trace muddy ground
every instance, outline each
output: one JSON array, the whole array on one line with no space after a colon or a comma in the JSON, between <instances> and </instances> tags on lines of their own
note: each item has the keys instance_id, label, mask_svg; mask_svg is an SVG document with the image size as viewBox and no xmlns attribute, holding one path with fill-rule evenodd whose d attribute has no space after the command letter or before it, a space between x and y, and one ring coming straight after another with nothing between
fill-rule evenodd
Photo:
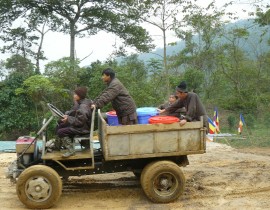
<instances>
[{"instance_id":1,"label":"muddy ground","mask_svg":"<svg viewBox=\"0 0 270 210\"><path fill-rule=\"evenodd\" d=\"M270 149L260 149L256 148L240 150L234 149L229 146L212 142L207 142L207 153L199 155L189 155L190 166L182 168L186 178L186 186L184 194L175 202L167 204L154 204L147 199L142 190L139 182L132 173L121 173L76 177L70 177L68 182L64 182L63 192L61 198L51 209L102 210L163 210L186 209L270 209ZM15 153L0 153L0 210L6 210L13 209L18 210L27 209L18 199L16 193L16 185L5 178L5 170L10 161L15 159Z\"/></svg>"}]
</instances>

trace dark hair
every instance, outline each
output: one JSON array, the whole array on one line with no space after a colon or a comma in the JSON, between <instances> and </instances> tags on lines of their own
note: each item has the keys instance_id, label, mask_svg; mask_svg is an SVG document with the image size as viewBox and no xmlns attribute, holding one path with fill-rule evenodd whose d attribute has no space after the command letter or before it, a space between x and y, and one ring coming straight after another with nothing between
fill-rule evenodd
<instances>
[{"instance_id":1,"label":"dark hair","mask_svg":"<svg viewBox=\"0 0 270 210\"><path fill-rule=\"evenodd\" d=\"M80 98L81 99L85 99L85 98L87 94L87 88L85 87L77 87L74 91L74 93L78 95Z\"/></svg>"},{"instance_id":2,"label":"dark hair","mask_svg":"<svg viewBox=\"0 0 270 210\"><path fill-rule=\"evenodd\" d=\"M183 81L176 87L176 91L184 93L187 93L188 92L187 87L187 85L185 81Z\"/></svg>"},{"instance_id":3,"label":"dark hair","mask_svg":"<svg viewBox=\"0 0 270 210\"><path fill-rule=\"evenodd\" d=\"M170 94L170 98L172 96L176 99L178 99L178 97L175 93L171 93L173 94Z\"/></svg>"},{"instance_id":4,"label":"dark hair","mask_svg":"<svg viewBox=\"0 0 270 210\"><path fill-rule=\"evenodd\" d=\"M110 76L111 79L114 79L115 77L115 71L114 73L113 69L109 68L104 69L102 72L102 76L104 74L108 76Z\"/></svg>"}]
</instances>

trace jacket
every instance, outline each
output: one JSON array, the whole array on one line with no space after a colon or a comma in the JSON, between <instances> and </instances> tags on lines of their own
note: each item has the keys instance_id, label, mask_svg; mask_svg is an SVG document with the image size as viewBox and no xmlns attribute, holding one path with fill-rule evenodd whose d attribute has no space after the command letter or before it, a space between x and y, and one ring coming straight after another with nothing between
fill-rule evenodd
<instances>
[{"instance_id":1,"label":"jacket","mask_svg":"<svg viewBox=\"0 0 270 210\"><path fill-rule=\"evenodd\" d=\"M171 113L175 111L180 108L185 107L186 109L185 119L190 122L193 121L200 121L200 117L203 116L204 126L207 127L208 127L207 118L207 114L205 108L202 103L200 99L197 94L192 92L188 92L187 97L183 100L178 99L178 100L169 107L165 109L167 112Z\"/></svg>"},{"instance_id":2,"label":"jacket","mask_svg":"<svg viewBox=\"0 0 270 210\"><path fill-rule=\"evenodd\" d=\"M114 78L107 84L107 88L103 90L103 92L94 100L94 104L95 104L97 108L101 108L110 102L112 103L112 106L114 110L115 110L118 117L123 117L132 114L136 112L136 106L134 101L132 97L130 96L128 91L120 81L116 78Z\"/></svg>"},{"instance_id":3,"label":"jacket","mask_svg":"<svg viewBox=\"0 0 270 210\"><path fill-rule=\"evenodd\" d=\"M91 107L92 101L88 99L83 99L79 101L78 104L73 107L73 109L65 113L68 114L68 118L67 123L68 123L70 128L72 131L76 131L83 135L85 134L89 134L90 132L91 122L92 112Z\"/></svg>"}]
</instances>

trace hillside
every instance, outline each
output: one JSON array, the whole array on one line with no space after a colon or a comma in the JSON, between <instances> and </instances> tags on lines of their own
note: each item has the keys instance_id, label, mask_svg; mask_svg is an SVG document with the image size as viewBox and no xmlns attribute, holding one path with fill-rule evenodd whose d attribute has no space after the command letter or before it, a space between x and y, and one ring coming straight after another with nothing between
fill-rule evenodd
<instances>
[{"instance_id":1,"label":"hillside","mask_svg":"<svg viewBox=\"0 0 270 210\"><path fill-rule=\"evenodd\" d=\"M239 41L239 47L243 49L250 58L253 59L257 56L256 55L264 53L269 51L269 46L268 41L270 38L270 29L266 27L260 27L258 24L254 23L254 19L249 19L245 20L240 20L234 23L230 23L226 25L225 26L225 31L228 31L232 29L241 28L245 28L247 29L249 33L249 37L245 39L244 38ZM145 61L147 61L151 59L160 59L163 54L163 48L159 48L149 53L144 53L139 55L139 59ZM185 42L180 40L175 46L168 46L167 49L167 55L169 56L174 55L185 47ZM226 43L227 41L223 38L224 39L215 40L215 42L222 43ZM194 36L194 40L198 40L198 36ZM261 36L261 35L266 32L266 36L262 37Z\"/></svg>"}]
</instances>

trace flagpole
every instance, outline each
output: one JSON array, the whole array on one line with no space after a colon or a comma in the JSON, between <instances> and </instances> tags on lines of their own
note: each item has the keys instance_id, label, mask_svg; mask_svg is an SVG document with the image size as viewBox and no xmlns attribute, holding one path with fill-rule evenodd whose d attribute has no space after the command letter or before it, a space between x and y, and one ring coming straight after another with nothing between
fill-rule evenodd
<instances>
[{"instance_id":1,"label":"flagpole","mask_svg":"<svg viewBox=\"0 0 270 210\"><path fill-rule=\"evenodd\" d=\"M251 130L246 124L245 122L244 124L247 130L247 135L250 142L250 144L252 144L251 137L250 139ZM249 133L250 131L250 135Z\"/></svg>"},{"instance_id":2,"label":"flagpole","mask_svg":"<svg viewBox=\"0 0 270 210\"><path fill-rule=\"evenodd\" d=\"M224 137L224 138L227 143L230 147L232 147L225 136Z\"/></svg>"},{"instance_id":3,"label":"flagpole","mask_svg":"<svg viewBox=\"0 0 270 210\"><path fill-rule=\"evenodd\" d=\"M242 121L242 126L244 126L247 130L247 135L250 142L250 144L252 144L250 136L251 132L250 128L248 127L246 123L242 114L240 112L240 121ZM241 132L242 134L242 131Z\"/></svg>"}]
</instances>

